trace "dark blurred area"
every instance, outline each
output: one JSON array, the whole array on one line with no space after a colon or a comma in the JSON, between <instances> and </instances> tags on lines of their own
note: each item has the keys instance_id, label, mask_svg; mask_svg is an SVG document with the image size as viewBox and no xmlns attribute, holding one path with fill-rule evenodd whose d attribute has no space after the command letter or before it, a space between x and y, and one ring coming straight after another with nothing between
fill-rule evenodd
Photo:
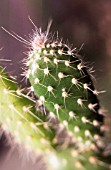
<instances>
[{"instance_id":1,"label":"dark blurred area","mask_svg":"<svg viewBox=\"0 0 111 170\"><path fill-rule=\"evenodd\" d=\"M53 23L51 29L52 32L58 31L60 38L64 36L64 41L67 41L75 47L80 48L83 43L84 45L80 52L83 56L84 59L93 65L95 70L96 70L95 75L97 80L96 87L100 90L106 90L106 93L100 95L101 105L103 105L110 113L111 109L111 92L110 88L111 84L111 69L110 71L111 63L111 0L100 0L96 1L82 0L36 0L21 0L17 1L13 0L4 0L0 2L0 25L2 26L10 32L13 31L22 37L28 39L28 35L31 33L34 28L28 18L29 15L37 27L42 27L42 30L45 31L49 20L53 18ZM9 59L12 61L10 62L4 62L0 61L0 65L7 66L7 71L11 74L17 77L18 82L21 83L21 74L23 71L22 66L24 65L20 62L26 57L25 52L27 52L27 47L16 40L0 28L0 48L4 47L0 52L0 58ZM0 170L13 170L13 167L8 168L0 167ZM1 149L4 145L4 138L2 138L0 144ZM5 159L3 155L0 149L0 155ZM8 164L13 162L12 157ZM17 163L17 154L16 156L16 165Z\"/></svg>"}]
</instances>

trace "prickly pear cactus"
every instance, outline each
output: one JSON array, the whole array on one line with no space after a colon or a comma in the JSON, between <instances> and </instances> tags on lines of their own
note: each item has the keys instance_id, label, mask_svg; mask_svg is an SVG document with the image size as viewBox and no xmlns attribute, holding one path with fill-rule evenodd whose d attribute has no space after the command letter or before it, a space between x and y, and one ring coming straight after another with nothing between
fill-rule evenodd
<instances>
[{"instance_id":1,"label":"prickly pear cactus","mask_svg":"<svg viewBox=\"0 0 111 170\"><path fill-rule=\"evenodd\" d=\"M41 30L39 30L36 35L33 39L31 43L31 48L27 62L28 69L26 77L30 79L31 85L31 90L37 95L44 105L49 111L52 117L57 117L60 121L62 126L69 130L71 132L79 146L79 147L86 143L86 146L89 140L89 146L91 146L92 142L96 141L99 146L100 142L100 135L101 137L100 127L103 122L103 116L99 114L99 103L97 98L98 92L94 87L91 79L90 74L80 56L78 55L76 50L71 50L67 45L63 43L58 41L54 41L48 38L47 32L44 34L41 33Z\"/></svg>"},{"instance_id":2,"label":"prickly pear cactus","mask_svg":"<svg viewBox=\"0 0 111 170\"><path fill-rule=\"evenodd\" d=\"M26 64L28 68L27 72L25 76L31 81L31 90L39 97L38 104L46 106L44 109L45 113L43 116L42 112L36 111L34 107L34 101L31 101L28 96L24 95L20 89L18 89L14 81L0 68L0 93L2 100L0 97L0 120L2 127L5 131L10 132L15 136L15 141L19 143L24 143L24 146L29 150L33 150L36 152L44 153L45 162L48 170L94 170L107 170L111 169L111 160L110 156L104 157L103 153L104 144L101 138L103 134L101 130L104 130L103 126L103 115L101 115L99 110L100 108L97 96L99 92L95 89L88 69L77 52L76 49L72 50L65 44L61 41L49 39L49 26L45 33L41 33L41 29L37 29L30 43L17 35L10 34L20 41L29 45L31 45L29 55ZM70 140L69 135L74 139L74 145L65 145L62 149L59 145L60 139L57 135L61 135L64 127L68 133L66 140Z\"/></svg>"},{"instance_id":3,"label":"prickly pear cactus","mask_svg":"<svg viewBox=\"0 0 111 170\"><path fill-rule=\"evenodd\" d=\"M52 131L50 126L49 126L45 116L43 116L41 112L37 111L35 111L34 106L34 102L26 95L19 89L14 79L12 79L9 75L4 72L3 68L0 67L0 119L0 123L2 128L6 133L7 135L11 134L12 135L14 139L12 145L16 144L23 145L27 152L34 151L37 155L42 154L44 154L44 160L46 164L48 170L62 170L85 169L89 168L91 169L95 168L108 169L109 165L108 166L105 162L103 165L99 165L100 161L101 160L98 160L96 156L91 150L89 151L86 150L86 153L82 153L81 149L76 148L78 149L71 148L64 150L54 150L53 148L54 146L52 142L55 134L54 131Z\"/></svg>"}]
</instances>

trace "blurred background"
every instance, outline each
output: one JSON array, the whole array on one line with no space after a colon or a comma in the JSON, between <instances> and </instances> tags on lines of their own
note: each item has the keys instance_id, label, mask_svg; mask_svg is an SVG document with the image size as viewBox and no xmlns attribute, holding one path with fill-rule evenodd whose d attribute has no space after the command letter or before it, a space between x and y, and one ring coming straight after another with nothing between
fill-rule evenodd
<instances>
[{"instance_id":1,"label":"blurred background","mask_svg":"<svg viewBox=\"0 0 111 170\"><path fill-rule=\"evenodd\" d=\"M84 45L80 52L85 60L88 61L89 65L94 67L95 71L94 75L95 75L97 81L95 86L100 90L106 90L106 93L100 95L101 106L102 104L110 114L111 108L111 89L110 91L111 83L111 34L111 0L78 0L18 0L20 1L12 0L4 0L0 2L0 25L6 29L10 32L13 31L22 37L28 40L28 35L33 33L31 29L35 29L27 17L30 16L34 23L38 28L41 27L44 32L47 27L49 19L53 19L53 23L51 27L51 32L59 31L59 38L63 37L64 41L68 41L74 47L80 48L83 43ZM21 43L13 38L0 28L0 48L2 49L0 52L0 59L8 59L12 61L6 62L0 61L0 65L7 66L7 71L12 75L17 76L17 80L21 85L21 74L23 71L21 61L26 57L25 52L27 52L26 46ZM6 141L5 136L2 136L0 143L0 159L1 161L0 166L0 170L20 170L24 169L37 170L43 169L37 164L26 163L29 165L21 165L21 159L18 154L16 150L6 159L10 147L6 145Z\"/></svg>"}]
</instances>

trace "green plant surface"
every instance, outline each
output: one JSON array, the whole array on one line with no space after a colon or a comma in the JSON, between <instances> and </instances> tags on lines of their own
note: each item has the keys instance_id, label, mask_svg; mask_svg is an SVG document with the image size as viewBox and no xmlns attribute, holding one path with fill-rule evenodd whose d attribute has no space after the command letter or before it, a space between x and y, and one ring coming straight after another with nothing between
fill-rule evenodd
<instances>
[{"instance_id":1,"label":"green plant surface","mask_svg":"<svg viewBox=\"0 0 111 170\"><path fill-rule=\"evenodd\" d=\"M48 40L43 43L39 44L39 39L43 37L36 37L32 42L32 48L29 53L29 56L27 61L28 71L26 76L30 79L31 84L31 88L37 96L42 101L44 105L48 110L51 113L52 117L57 117L58 119L65 128L71 132L79 147L83 144L88 143L86 142L90 140L92 144L93 142L100 143L96 141L98 137L101 138L100 126L102 125L103 121L103 116L99 114L98 109L99 111L99 102L97 98L98 92L94 87L92 81L91 76L80 56L76 52L71 50L67 45L56 41L55 42L51 41L48 42Z\"/></svg>"},{"instance_id":2,"label":"green plant surface","mask_svg":"<svg viewBox=\"0 0 111 170\"><path fill-rule=\"evenodd\" d=\"M15 143L23 143L27 150L33 150L36 152L45 152L51 148L51 147L50 143L54 136L54 133L49 126L48 122L45 119L45 118L40 111L36 111L34 107L35 103L26 95L19 89L17 85L13 79L9 77L9 75L4 72L3 68L0 67L0 116L0 123L4 131L13 135L14 137Z\"/></svg>"}]
</instances>

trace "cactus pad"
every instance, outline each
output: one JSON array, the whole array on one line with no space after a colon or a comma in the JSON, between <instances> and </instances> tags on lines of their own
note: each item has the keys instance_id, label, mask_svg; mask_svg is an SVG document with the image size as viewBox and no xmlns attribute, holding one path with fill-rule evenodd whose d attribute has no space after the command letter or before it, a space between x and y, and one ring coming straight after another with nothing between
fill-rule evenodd
<instances>
[{"instance_id":1,"label":"cactus pad","mask_svg":"<svg viewBox=\"0 0 111 170\"><path fill-rule=\"evenodd\" d=\"M57 117L60 121L62 126L63 126L70 131L76 140L78 144L84 143L88 141L94 142L95 140L99 146L100 134L101 136L100 127L103 122L103 116L98 113L99 107L99 103L97 97L98 93L96 89L94 88L90 74L87 68L79 55L78 55L76 49L72 50L65 44L61 42L57 41L47 40L49 39L45 37L45 33L43 38L41 34L37 36L32 40L32 45L27 62L28 69L26 77L30 79L31 84L31 88L40 100L49 111L52 117Z\"/></svg>"}]
</instances>

